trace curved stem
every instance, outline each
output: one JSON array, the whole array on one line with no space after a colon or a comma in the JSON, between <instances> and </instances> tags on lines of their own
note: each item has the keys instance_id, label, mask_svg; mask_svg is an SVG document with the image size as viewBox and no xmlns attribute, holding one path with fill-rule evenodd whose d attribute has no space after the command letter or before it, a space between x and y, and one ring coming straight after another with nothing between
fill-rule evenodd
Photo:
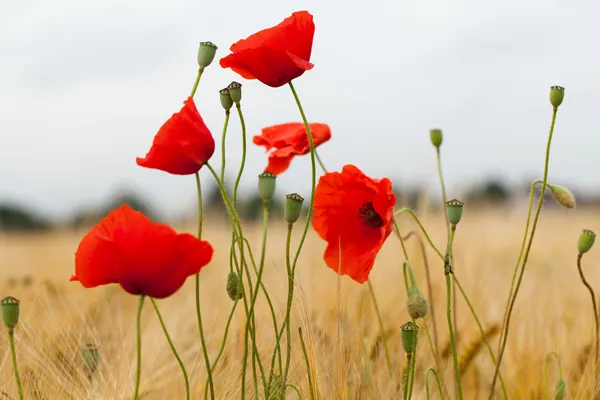
<instances>
[{"instance_id":1,"label":"curved stem","mask_svg":"<svg viewBox=\"0 0 600 400\"><path fill-rule=\"evenodd\" d=\"M563 378L562 368L562 364L560 358L556 352L555 351L551 351L546 355L544 364L543 373L543 389L542 400L546 400L547 396L547 385L548 365L549 359L552 355L556 358L559 374L559 379L562 380Z\"/></svg>"},{"instance_id":2,"label":"curved stem","mask_svg":"<svg viewBox=\"0 0 600 400\"><path fill-rule=\"evenodd\" d=\"M288 295L285 319L282 328L282 331L285 325L287 337L287 344L285 362L285 366L283 378L283 382L287 384L287 378L290 364L291 342L291 336L290 319L294 288L294 276L290 260L290 247L293 224L288 224L286 239L286 264L288 276ZM279 347L280 338L278 338L277 344Z\"/></svg>"},{"instance_id":3,"label":"curved stem","mask_svg":"<svg viewBox=\"0 0 600 400\"><path fill-rule=\"evenodd\" d=\"M421 231L427 240L432 249L436 252L441 259L444 259L444 256L440 251L433 243L430 237L420 221L414 212L414 211L409 208L403 208L393 213L395 217L399 215L404 212L406 212L410 214L418 225Z\"/></svg>"},{"instance_id":4,"label":"curved stem","mask_svg":"<svg viewBox=\"0 0 600 400\"><path fill-rule=\"evenodd\" d=\"M545 161L541 192L532 226L531 234L529 240L525 253L523 257L523 262L517 283L515 287L514 294L511 300L506 317L506 321L502 343L498 356L498 360L493 377L489 397L491 399L495 390L495 386L506 346L511 317L526 267L529 255L532 245L544 198L545 191L547 186L548 170L551 144L557 112L557 107L553 108L551 123L546 149Z\"/></svg>"},{"instance_id":5,"label":"curved stem","mask_svg":"<svg viewBox=\"0 0 600 400\"><path fill-rule=\"evenodd\" d=\"M315 400L315 396L313 387L312 376L312 372L305 343L302 332L302 328L300 327L299 326L298 330L302 348L303 353L307 370L308 384L309 385L310 397L311 400Z\"/></svg>"},{"instance_id":6,"label":"curved stem","mask_svg":"<svg viewBox=\"0 0 600 400\"><path fill-rule=\"evenodd\" d=\"M529 227L531 219L531 215L533 206L533 202L535 187L538 183L542 183L542 180L535 180L531 185L529 199L529 204L524 234L523 236L522 243L518 259L514 268L508 297L505 309L499 337L497 353L500 353L500 348L503 338L504 329L509 306L514 290L515 283L519 268L525 248L527 240L527 236L529 232Z\"/></svg>"},{"instance_id":7,"label":"curved stem","mask_svg":"<svg viewBox=\"0 0 600 400\"><path fill-rule=\"evenodd\" d=\"M199 68L196 79L191 92L190 97L194 97L196 92L202 75L204 70L204 68Z\"/></svg>"},{"instance_id":8,"label":"curved stem","mask_svg":"<svg viewBox=\"0 0 600 400\"><path fill-rule=\"evenodd\" d=\"M209 385L211 395L211 399L215 399L214 386L210 362L204 334L201 312L200 299L200 285L199 272L195 277L195 291L196 313L197 320L201 344L204 359L207 372L207 378ZM196 180L198 207L198 232L197 236L199 240L202 238L203 216L203 205L201 184L199 174L197 171L195 175Z\"/></svg>"},{"instance_id":9,"label":"curved stem","mask_svg":"<svg viewBox=\"0 0 600 400\"><path fill-rule=\"evenodd\" d=\"M323 162L318 153L316 149L315 148L315 153L316 159L319 165L325 174L326 173L328 172L326 167L325 167Z\"/></svg>"},{"instance_id":10,"label":"curved stem","mask_svg":"<svg viewBox=\"0 0 600 400\"><path fill-rule=\"evenodd\" d=\"M431 399L430 398L429 379L428 380L429 372L433 372L436 382L440 397L440 399L444 399L444 395L443 394L439 376L437 372L434 368L428 368L425 374L426 388L426 396L427 400Z\"/></svg>"},{"instance_id":11,"label":"curved stem","mask_svg":"<svg viewBox=\"0 0 600 400\"><path fill-rule=\"evenodd\" d=\"M20 400L23 400L24 398L23 390L18 369L16 353L15 345L14 340L14 329L9 329L8 333L12 360L14 373L16 382L18 388L19 396Z\"/></svg>"},{"instance_id":12,"label":"curved stem","mask_svg":"<svg viewBox=\"0 0 600 400\"><path fill-rule=\"evenodd\" d=\"M392 365L388 347L387 340L387 335L384 326L383 321L376 297L375 291L374 291L371 280L369 278L367 281L370 293L373 303L375 310L381 333L382 342L384 349L388 370L389 376L392 377Z\"/></svg>"},{"instance_id":13,"label":"curved stem","mask_svg":"<svg viewBox=\"0 0 600 400\"><path fill-rule=\"evenodd\" d=\"M222 133L221 144L221 152L222 160L220 174L220 180L224 183L225 174L226 158L226 139L228 124L230 116L230 110L226 110L225 113L225 120Z\"/></svg>"},{"instance_id":14,"label":"curved stem","mask_svg":"<svg viewBox=\"0 0 600 400\"><path fill-rule=\"evenodd\" d=\"M594 393L598 393L599 389L599 377L598 371L600 363L600 328L599 324L598 311L595 294L593 288L586 279L584 275L582 270L581 261L583 254L579 253L577 257L577 266L580 277L582 282L586 287L590 293L592 306L593 310L593 315L595 323L595 359L594 368L595 384ZM597 399L600 395L596 394L595 396Z\"/></svg>"},{"instance_id":15,"label":"curved stem","mask_svg":"<svg viewBox=\"0 0 600 400\"><path fill-rule=\"evenodd\" d=\"M141 346L141 314L145 295L141 294L139 299L137 312L136 327L136 336L137 340L136 344L137 360L136 375L134 396L134 400L138 400L139 396L139 390L141 374L141 361L142 357Z\"/></svg>"},{"instance_id":16,"label":"curved stem","mask_svg":"<svg viewBox=\"0 0 600 400\"><path fill-rule=\"evenodd\" d=\"M236 107L238 114L242 130L242 158L239 171L234 185L233 194L233 205L237 210L237 194L240 181L243 174L244 169L246 160L247 147L246 132L246 127L240 103L236 103Z\"/></svg>"},{"instance_id":17,"label":"curved stem","mask_svg":"<svg viewBox=\"0 0 600 400\"><path fill-rule=\"evenodd\" d=\"M188 375L184 364L175 348L167 329L161 314L154 299L151 296L150 300L154 308L166 338L171 349L182 371L184 377L186 392L186 399L190 400L190 391Z\"/></svg>"}]
</instances>

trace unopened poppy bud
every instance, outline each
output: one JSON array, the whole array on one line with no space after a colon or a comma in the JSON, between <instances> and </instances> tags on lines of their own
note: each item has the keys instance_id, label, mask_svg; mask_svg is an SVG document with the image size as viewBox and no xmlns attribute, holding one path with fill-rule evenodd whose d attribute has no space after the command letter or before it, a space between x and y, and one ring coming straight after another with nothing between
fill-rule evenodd
<instances>
[{"instance_id":1,"label":"unopened poppy bud","mask_svg":"<svg viewBox=\"0 0 600 400\"><path fill-rule=\"evenodd\" d=\"M82 353L83 367L86 372L90 374L95 372L98 366L100 354L97 346L93 344L86 344L84 348L83 346Z\"/></svg>"},{"instance_id":2,"label":"unopened poppy bud","mask_svg":"<svg viewBox=\"0 0 600 400\"><path fill-rule=\"evenodd\" d=\"M231 109L233 105L233 101L230 95L230 92L228 88L224 88L219 91L220 95L220 101L223 108L227 111Z\"/></svg>"},{"instance_id":3,"label":"unopened poppy bud","mask_svg":"<svg viewBox=\"0 0 600 400\"><path fill-rule=\"evenodd\" d=\"M565 89L563 87L557 86L552 86L550 90L550 101L552 105L554 108L558 108L561 104L563 102Z\"/></svg>"},{"instance_id":4,"label":"unopened poppy bud","mask_svg":"<svg viewBox=\"0 0 600 400\"><path fill-rule=\"evenodd\" d=\"M578 250L579 254L583 254L588 252L594 244L596 236L594 232L590 230L584 229L581 233L578 242Z\"/></svg>"},{"instance_id":5,"label":"unopened poppy bud","mask_svg":"<svg viewBox=\"0 0 600 400\"><path fill-rule=\"evenodd\" d=\"M439 129L434 129L430 130L430 139L432 144L437 148L441 146L443 139L443 135L441 130Z\"/></svg>"},{"instance_id":6,"label":"unopened poppy bud","mask_svg":"<svg viewBox=\"0 0 600 400\"><path fill-rule=\"evenodd\" d=\"M231 99L237 104L239 104L241 100L242 96L242 89L241 91L242 86L239 82L232 81L228 87Z\"/></svg>"},{"instance_id":7,"label":"unopened poppy bud","mask_svg":"<svg viewBox=\"0 0 600 400\"><path fill-rule=\"evenodd\" d=\"M289 223L287 224L292 224L296 222L301 214L304 198L299 195L298 193L294 193L286 195L286 200L284 206L284 219Z\"/></svg>"},{"instance_id":8,"label":"unopened poppy bud","mask_svg":"<svg viewBox=\"0 0 600 400\"><path fill-rule=\"evenodd\" d=\"M404 351L408 354L415 352L418 333L418 326L409 321L405 324L401 326L401 336L402 344Z\"/></svg>"},{"instance_id":9,"label":"unopened poppy bud","mask_svg":"<svg viewBox=\"0 0 600 400\"><path fill-rule=\"evenodd\" d=\"M563 379L559 379L556 384L555 389L554 396L554 400L563 400L566 396L567 387L566 389L566 383Z\"/></svg>"},{"instance_id":10,"label":"unopened poppy bud","mask_svg":"<svg viewBox=\"0 0 600 400\"><path fill-rule=\"evenodd\" d=\"M235 301L243 298L244 293L242 285L236 272L232 271L229 274L227 279L226 290L231 300Z\"/></svg>"},{"instance_id":11,"label":"unopened poppy bud","mask_svg":"<svg viewBox=\"0 0 600 400\"><path fill-rule=\"evenodd\" d=\"M556 201L563 206L570 209L574 209L576 206L576 200L573 194L566 188L562 186L556 185L548 185L553 196Z\"/></svg>"},{"instance_id":12,"label":"unopened poppy bud","mask_svg":"<svg viewBox=\"0 0 600 400\"><path fill-rule=\"evenodd\" d=\"M426 298L417 286L415 284L409 288L408 293L408 310L410 315L412 319L424 318L428 311L428 304Z\"/></svg>"},{"instance_id":13,"label":"unopened poppy bud","mask_svg":"<svg viewBox=\"0 0 600 400\"><path fill-rule=\"evenodd\" d=\"M19 300L13 297L9 296L1 300L1 305L2 319L5 326L11 331L15 328L18 323L19 317Z\"/></svg>"},{"instance_id":14,"label":"unopened poppy bud","mask_svg":"<svg viewBox=\"0 0 600 400\"><path fill-rule=\"evenodd\" d=\"M446 202L446 211L449 223L452 225L457 225L460 221L462 217L464 203L456 199Z\"/></svg>"},{"instance_id":15,"label":"unopened poppy bud","mask_svg":"<svg viewBox=\"0 0 600 400\"><path fill-rule=\"evenodd\" d=\"M217 46L211 42L200 42L199 47L197 59L200 68L202 69L206 67L211 64L215 57L217 49Z\"/></svg>"},{"instance_id":16,"label":"unopened poppy bud","mask_svg":"<svg viewBox=\"0 0 600 400\"><path fill-rule=\"evenodd\" d=\"M258 187L259 195L263 202L268 202L272 199L275 192L276 186L276 175L273 174L267 171L259 175L258 180Z\"/></svg>"}]
</instances>

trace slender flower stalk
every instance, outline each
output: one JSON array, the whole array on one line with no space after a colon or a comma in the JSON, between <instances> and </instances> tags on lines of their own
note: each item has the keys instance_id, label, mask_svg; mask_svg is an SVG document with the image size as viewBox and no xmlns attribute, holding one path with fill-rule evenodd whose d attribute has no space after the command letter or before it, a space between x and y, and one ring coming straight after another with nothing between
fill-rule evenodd
<instances>
[{"instance_id":1,"label":"slender flower stalk","mask_svg":"<svg viewBox=\"0 0 600 400\"><path fill-rule=\"evenodd\" d=\"M300 327L299 326L298 330L302 348L303 353L307 370L308 384L309 385L310 397L311 400L315 400L314 387L313 389L312 375L313 375L305 343L302 332L302 328Z\"/></svg>"},{"instance_id":2,"label":"slender flower stalk","mask_svg":"<svg viewBox=\"0 0 600 400\"><path fill-rule=\"evenodd\" d=\"M230 110L225 110L225 119L223 127L221 142L221 156L222 158L220 174L220 180L224 183L225 176L226 158L226 138L229 120L230 118Z\"/></svg>"},{"instance_id":3,"label":"slender flower stalk","mask_svg":"<svg viewBox=\"0 0 600 400\"><path fill-rule=\"evenodd\" d=\"M20 400L23 400L24 398L22 386L18 369L16 353L15 345L14 340L14 330L10 329L8 333L12 360L14 373L19 395Z\"/></svg>"},{"instance_id":4,"label":"slender flower stalk","mask_svg":"<svg viewBox=\"0 0 600 400\"><path fill-rule=\"evenodd\" d=\"M286 329L287 343L285 361L285 367L283 377L283 382L287 383L287 378L290 366L291 350L291 335L290 318L293 299L294 288L295 284L294 279L294 274L292 268L290 257L290 247L293 224L289 223L288 224L286 239L286 265L288 277L288 294L286 312L284 323L282 329L284 325Z\"/></svg>"},{"instance_id":5,"label":"slender flower stalk","mask_svg":"<svg viewBox=\"0 0 600 400\"><path fill-rule=\"evenodd\" d=\"M237 177L234 185L233 194L233 206L237 209L237 197L239 185L244 171L246 161L247 149L246 126L245 122L241 108L241 104L239 102L235 104L240 121L242 132L242 157Z\"/></svg>"},{"instance_id":6,"label":"slender flower stalk","mask_svg":"<svg viewBox=\"0 0 600 400\"><path fill-rule=\"evenodd\" d=\"M195 277L195 291L196 313L201 345L207 373L207 379L211 395L211 399L215 399L214 385L211 368L204 332L201 313L200 298L200 285L199 272ZM198 200L198 231L197 235L198 239L202 239L203 215L203 205L201 183L198 171L195 175Z\"/></svg>"},{"instance_id":7,"label":"slender flower stalk","mask_svg":"<svg viewBox=\"0 0 600 400\"><path fill-rule=\"evenodd\" d=\"M204 71L204 67L200 67L198 71L197 76L192 89L191 92L190 97L194 97L201 79L202 75Z\"/></svg>"},{"instance_id":8,"label":"slender flower stalk","mask_svg":"<svg viewBox=\"0 0 600 400\"><path fill-rule=\"evenodd\" d=\"M372 283L369 278L367 281L370 294L372 299L381 333L382 342L385 354L388 370L389 376L392 377L392 364L387 341L387 336L383 322L383 321L376 297L375 291L374 291Z\"/></svg>"},{"instance_id":9,"label":"slender flower stalk","mask_svg":"<svg viewBox=\"0 0 600 400\"><path fill-rule=\"evenodd\" d=\"M595 323L594 336L595 342L594 349L595 347L594 378L594 394L595 392L594 398L600 398L599 365L600 367L600 327L599 323L598 310L595 293L593 288L584 276L581 263L583 253L580 252L577 257L577 266L580 278L582 282L589 292L591 297L591 302L593 314L593 318Z\"/></svg>"},{"instance_id":10,"label":"slender flower stalk","mask_svg":"<svg viewBox=\"0 0 600 400\"><path fill-rule=\"evenodd\" d=\"M323 172L326 173L328 172L326 167L325 166L316 149L315 148L315 153L316 159Z\"/></svg>"},{"instance_id":11,"label":"slender flower stalk","mask_svg":"<svg viewBox=\"0 0 600 400\"><path fill-rule=\"evenodd\" d=\"M429 378L429 372L433 372L440 397L440 399L444 400L444 396L442 390L442 386L440 382L440 378L437 372L434 368L428 368L425 374L426 392L426 399L428 400L430 399Z\"/></svg>"},{"instance_id":12,"label":"slender flower stalk","mask_svg":"<svg viewBox=\"0 0 600 400\"><path fill-rule=\"evenodd\" d=\"M136 334L137 340L136 344L137 360L136 375L134 396L134 400L139 400L139 390L140 384L142 359L141 344L141 314L145 297L142 293L139 298L137 314L136 325Z\"/></svg>"},{"instance_id":13,"label":"slender flower stalk","mask_svg":"<svg viewBox=\"0 0 600 400\"><path fill-rule=\"evenodd\" d=\"M547 142L543 177L542 182L541 194L538 201L537 207L532 226L528 244L523 257L523 261L517 282L515 287L513 296L508 307L508 311L506 314L506 320L502 342L498 355L498 359L493 377L489 395L489 400L493 397L495 386L498 376L506 346L512 313L527 264L541 210L544 198L544 194L547 186L548 171L551 145L554 129L558 107L557 105L553 105L551 124Z\"/></svg>"},{"instance_id":14,"label":"slender flower stalk","mask_svg":"<svg viewBox=\"0 0 600 400\"><path fill-rule=\"evenodd\" d=\"M169 334L161 314L157 305L154 299L150 297L150 300L154 308L166 338L171 349L182 371L185 383L186 393L186 399L190 400L190 390L188 374L185 367L183 362L180 357L175 347Z\"/></svg>"},{"instance_id":15,"label":"slender flower stalk","mask_svg":"<svg viewBox=\"0 0 600 400\"><path fill-rule=\"evenodd\" d=\"M449 256L452 246L456 229L456 225L452 225L444 262L444 269L446 281L447 307L446 313L449 330L450 339L453 362L456 387L457 395L459 400L463 399L461 376L459 367L457 350L456 347L456 342L453 325L451 302L452 293L451 286L451 279L450 275L453 274L452 265L451 265Z\"/></svg>"}]
</instances>

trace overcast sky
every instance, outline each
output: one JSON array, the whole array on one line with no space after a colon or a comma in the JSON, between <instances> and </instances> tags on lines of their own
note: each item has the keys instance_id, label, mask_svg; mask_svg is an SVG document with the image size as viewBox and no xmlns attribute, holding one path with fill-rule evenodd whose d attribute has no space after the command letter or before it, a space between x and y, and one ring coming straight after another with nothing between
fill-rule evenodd
<instances>
[{"instance_id":1,"label":"overcast sky","mask_svg":"<svg viewBox=\"0 0 600 400\"><path fill-rule=\"evenodd\" d=\"M86 0L0 0L0 199L18 200L58 217L78 207L101 202L121 187L133 188L146 195L159 210L171 214L193 207L195 178L174 176L136 166L135 157L145 155L159 126L174 112L179 110L195 79L197 42L211 40L219 46L216 62L206 70L195 101L218 142L224 117L217 91L234 79L244 83L242 104L247 122L249 141L263 126L300 120L289 88L269 88L256 81L247 81L217 65L232 43L258 30L275 25L298 9L312 12L316 26L312 59L315 67L294 82L311 121L329 123L334 138L320 148L320 154L330 170L352 162L373 177L389 176L402 185L419 182L435 189L435 155L429 141L429 128L438 127L444 129L443 160L450 191L487 175L513 180L540 176L551 113L548 97L550 85L563 85L567 92L557 120L550 172L550 182L594 190L599 187L600 101L599 5L590 0L414 1L392 0L349 1L206 0ZM291 169L277 181L280 194L292 191L308 194L310 180L308 156L293 161ZM257 175L267 165L264 150L250 144L244 190L254 190ZM228 170L233 175L241 149L238 118L231 118ZM217 153L212 164L221 164Z\"/></svg>"}]
</instances>

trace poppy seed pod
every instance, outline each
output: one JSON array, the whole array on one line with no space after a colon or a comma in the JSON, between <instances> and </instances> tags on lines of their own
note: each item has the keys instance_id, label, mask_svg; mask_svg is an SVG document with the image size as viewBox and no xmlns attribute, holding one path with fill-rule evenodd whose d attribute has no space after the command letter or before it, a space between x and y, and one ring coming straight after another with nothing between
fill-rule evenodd
<instances>
[{"instance_id":1,"label":"poppy seed pod","mask_svg":"<svg viewBox=\"0 0 600 400\"><path fill-rule=\"evenodd\" d=\"M100 354L97 346L93 344L86 344L84 348L83 346L82 353L83 367L86 372L90 374L95 372L98 366Z\"/></svg>"},{"instance_id":2,"label":"poppy seed pod","mask_svg":"<svg viewBox=\"0 0 600 400\"><path fill-rule=\"evenodd\" d=\"M229 91L230 96L233 101L237 104L241 103L242 93L242 89L241 91L242 85L239 83L234 81L229 84L227 88Z\"/></svg>"},{"instance_id":3,"label":"poppy seed pod","mask_svg":"<svg viewBox=\"0 0 600 400\"><path fill-rule=\"evenodd\" d=\"M564 93L565 89L563 87L557 86L552 86L550 90L550 102L554 108L558 108L562 103L564 98Z\"/></svg>"},{"instance_id":4,"label":"poppy seed pod","mask_svg":"<svg viewBox=\"0 0 600 400\"><path fill-rule=\"evenodd\" d=\"M554 394L554 400L563 400L566 396L567 387L566 389L566 383L563 379L559 379L556 384Z\"/></svg>"},{"instance_id":5,"label":"poppy seed pod","mask_svg":"<svg viewBox=\"0 0 600 400\"><path fill-rule=\"evenodd\" d=\"M428 311L428 304L426 298L417 286L414 285L409 288L408 293L408 302L407 300L408 310L410 315L412 319L424 318Z\"/></svg>"},{"instance_id":6,"label":"poppy seed pod","mask_svg":"<svg viewBox=\"0 0 600 400\"><path fill-rule=\"evenodd\" d=\"M548 185L553 196L556 201L563 206L570 209L574 209L576 206L576 200L573 194L569 190L562 186L556 185Z\"/></svg>"},{"instance_id":7,"label":"poppy seed pod","mask_svg":"<svg viewBox=\"0 0 600 400\"><path fill-rule=\"evenodd\" d=\"M592 230L583 229L578 240L578 251L581 255L588 252L594 244L596 235Z\"/></svg>"},{"instance_id":8,"label":"poppy seed pod","mask_svg":"<svg viewBox=\"0 0 600 400\"><path fill-rule=\"evenodd\" d=\"M233 105L233 101L231 97L230 92L228 88L224 88L219 91L220 95L220 101L223 108L227 111L231 109Z\"/></svg>"},{"instance_id":9,"label":"poppy seed pod","mask_svg":"<svg viewBox=\"0 0 600 400\"><path fill-rule=\"evenodd\" d=\"M431 142L436 148L440 147L443 141L443 137L442 130L438 129L434 129L430 130L430 138Z\"/></svg>"},{"instance_id":10,"label":"poppy seed pod","mask_svg":"<svg viewBox=\"0 0 600 400\"><path fill-rule=\"evenodd\" d=\"M259 195L263 202L268 202L272 199L275 192L276 186L276 175L275 175L267 171L258 176L258 187Z\"/></svg>"},{"instance_id":11,"label":"poppy seed pod","mask_svg":"<svg viewBox=\"0 0 600 400\"><path fill-rule=\"evenodd\" d=\"M2 318L3 322L7 328L11 331L15 328L18 323L19 317L19 305L20 301L13 297L9 296L1 300L1 306Z\"/></svg>"},{"instance_id":12,"label":"poppy seed pod","mask_svg":"<svg viewBox=\"0 0 600 400\"><path fill-rule=\"evenodd\" d=\"M296 222L301 214L304 198L297 193L287 194L284 206L284 218L288 224L292 224Z\"/></svg>"},{"instance_id":13,"label":"poppy seed pod","mask_svg":"<svg viewBox=\"0 0 600 400\"><path fill-rule=\"evenodd\" d=\"M449 221L451 225L457 225L460 221L462 217L464 203L456 199L446 202L446 212L448 217L448 221Z\"/></svg>"},{"instance_id":14,"label":"poppy seed pod","mask_svg":"<svg viewBox=\"0 0 600 400\"><path fill-rule=\"evenodd\" d=\"M198 63L200 68L202 69L206 67L211 64L215 57L216 53L218 47L214 43L210 42L200 42L199 47L197 58Z\"/></svg>"},{"instance_id":15,"label":"poppy seed pod","mask_svg":"<svg viewBox=\"0 0 600 400\"><path fill-rule=\"evenodd\" d=\"M414 352L416 348L416 344L418 335L418 326L409 321L405 324L401 326L401 335L402 345L404 350L408 355Z\"/></svg>"},{"instance_id":16,"label":"poppy seed pod","mask_svg":"<svg viewBox=\"0 0 600 400\"><path fill-rule=\"evenodd\" d=\"M226 289L227 293L231 300L235 301L236 300L242 299L244 295L244 291L238 276L236 272L231 271L228 276L227 280Z\"/></svg>"}]
</instances>

